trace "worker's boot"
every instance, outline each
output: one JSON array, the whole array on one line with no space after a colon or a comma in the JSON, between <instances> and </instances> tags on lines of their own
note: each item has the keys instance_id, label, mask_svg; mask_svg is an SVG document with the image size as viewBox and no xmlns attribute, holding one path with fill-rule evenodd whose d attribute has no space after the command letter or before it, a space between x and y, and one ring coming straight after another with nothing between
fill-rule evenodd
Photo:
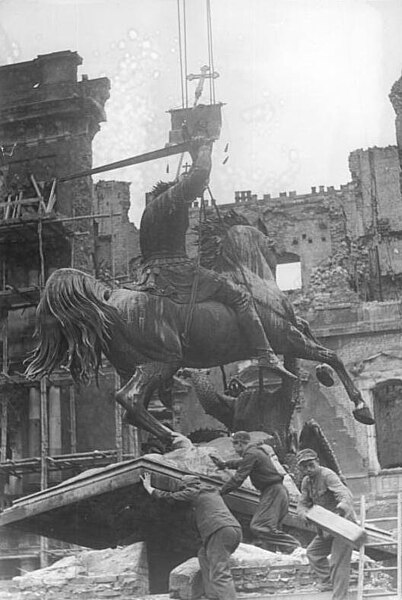
<instances>
[{"instance_id":1,"label":"worker's boot","mask_svg":"<svg viewBox=\"0 0 402 600\"><path fill-rule=\"evenodd\" d=\"M248 341L250 346L253 350L253 357L257 359L259 367L278 373L283 378L285 377L294 380L298 379L295 375L287 370L283 365L274 352L268 340L258 314L253 305L250 303L242 308L238 313L237 311L238 321L243 334Z\"/></svg>"}]
</instances>

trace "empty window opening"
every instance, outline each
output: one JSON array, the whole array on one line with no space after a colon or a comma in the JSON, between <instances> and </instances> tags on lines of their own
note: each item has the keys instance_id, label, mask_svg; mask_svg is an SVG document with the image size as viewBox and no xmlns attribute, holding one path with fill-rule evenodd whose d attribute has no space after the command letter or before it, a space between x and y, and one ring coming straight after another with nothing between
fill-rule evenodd
<instances>
[{"instance_id":1,"label":"empty window opening","mask_svg":"<svg viewBox=\"0 0 402 600\"><path fill-rule=\"evenodd\" d=\"M298 255L291 253L286 253L279 258L276 270L276 280L279 287L282 291L288 291L302 288L301 265L300 258Z\"/></svg>"},{"instance_id":2,"label":"empty window opening","mask_svg":"<svg viewBox=\"0 0 402 600\"><path fill-rule=\"evenodd\" d=\"M402 467L402 444L400 443L402 431L402 380L390 380L376 386L374 390L374 415L376 423L376 437L378 458L381 468L385 469L389 468Z\"/></svg>"}]
</instances>

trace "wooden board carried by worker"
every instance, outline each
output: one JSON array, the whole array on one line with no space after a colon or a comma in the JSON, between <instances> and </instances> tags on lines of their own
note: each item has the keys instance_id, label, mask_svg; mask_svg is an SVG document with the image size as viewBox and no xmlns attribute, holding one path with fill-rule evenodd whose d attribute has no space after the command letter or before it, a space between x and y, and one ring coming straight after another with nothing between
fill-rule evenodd
<instances>
[{"instance_id":1,"label":"wooden board carried by worker","mask_svg":"<svg viewBox=\"0 0 402 600\"><path fill-rule=\"evenodd\" d=\"M324 530L335 536L340 537L352 545L359 547L366 541L366 534L365 530L355 523L318 505L315 505L308 510L306 515L309 520Z\"/></svg>"}]
</instances>

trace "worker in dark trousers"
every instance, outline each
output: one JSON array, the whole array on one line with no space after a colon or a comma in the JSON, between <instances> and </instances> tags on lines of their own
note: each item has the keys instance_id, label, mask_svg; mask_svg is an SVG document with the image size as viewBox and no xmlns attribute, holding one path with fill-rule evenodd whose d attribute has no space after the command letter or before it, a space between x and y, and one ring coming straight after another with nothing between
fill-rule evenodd
<instances>
[{"instance_id":1,"label":"worker in dark trousers","mask_svg":"<svg viewBox=\"0 0 402 600\"><path fill-rule=\"evenodd\" d=\"M338 475L332 470L320 465L317 453L311 449L303 449L297 455L297 462L304 475L301 488L301 495L298 506L298 513L301 518L305 518L307 509L317 504L352 521L356 521L353 505L353 498L351 492L341 481ZM352 546L340 538L332 535L319 529L317 534L307 548L307 556L312 569L319 579L319 586L320 591L333 590L332 600L347 600L350 575Z\"/></svg>"},{"instance_id":2,"label":"worker in dark trousers","mask_svg":"<svg viewBox=\"0 0 402 600\"><path fill-rule=\"evenodd\" d=\"M261 492L259 504L250 524L250 530L254 538L254 544L270 551L279 551L290 554L301 544L294 537L281 530L281 523L288 512L289 502L288 493L283 483L284 474L280 472L270 454L264 446L251 443L250 433L243 431L232 434L232 441L235 452L239 455L240 459L223 461L213 456L211 458L218 468L237 468L236 472L231 479L224 484L220 493L224 495L239 487L249 475L251 482Z\"/></svg>"},{"instance_id":3,"label":"worker in dark trousers","mask_svg":"<svg viewBox=\"0 0 402 600\"><path fill-rule=\"evenodd\" d=\"M143 486L149 494L159 499L166 499L171 501L186 502L193 508L197 527L202 541L202 545L198 553L198 557L203 581L205 594L208 599L225 600L233 600L237 598L229 563L231 554L235 551L242 539L242 531L239 523L232 514L214 486L202 483L199 477L188 475L183 477L181 481L181 487L178 491L170 492L157 489L151 485L151 477L149 473L145 473L142 477Z\"/></svg>"}]
</instances>

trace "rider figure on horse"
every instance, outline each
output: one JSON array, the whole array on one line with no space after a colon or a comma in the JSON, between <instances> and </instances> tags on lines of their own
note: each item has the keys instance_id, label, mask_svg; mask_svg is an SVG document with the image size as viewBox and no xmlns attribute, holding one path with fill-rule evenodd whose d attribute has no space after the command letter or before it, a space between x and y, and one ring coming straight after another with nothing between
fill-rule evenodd
<instances>
[{"instance_id":1,"label":"rider figure on horse","mask_svg":"<svg viewBox=\"0 0 402 600\"><path fill-rule=\"evenodd\" d=\"M258 366L275 372L284 377L295 379L294 375L285 369L271 347L249 293L233 283L226 277L196 264L194 260L189 258L186 251L186 234L189 224L189 208L196 198L201 197L208 183L211 167L212 142L204 140L200 142L194 142L192 154L193 164L188 173L184 174L177 180L169 182L159 182L154 186L141 220L140 229L140 245L142 256L141 278L135 288L169 297L175 302L189 304L193 283L195 278L196 293L195 302L214 300L233 308L242 332L249 344L252 356L258 360Z\"/></svg>"}]
</instances>

